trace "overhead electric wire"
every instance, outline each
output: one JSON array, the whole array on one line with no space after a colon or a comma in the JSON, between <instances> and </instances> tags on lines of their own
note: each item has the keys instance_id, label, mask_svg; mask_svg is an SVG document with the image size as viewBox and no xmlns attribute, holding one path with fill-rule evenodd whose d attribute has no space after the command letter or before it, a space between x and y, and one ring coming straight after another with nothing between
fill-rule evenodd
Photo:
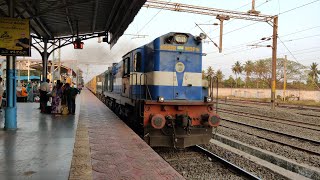
<instances>
[{"instance_id":1,"label":"overhead electric wire","mask_svg":"<svg viewBox=\"0 0 320 180\"><path fill-rule=\"evenodd\" d=\"M305 6L312 4L316 2L320 1L320 0L317 0L310 2L300 6L293 8L289 10L283 11L285 12L281 12L277 15L279 15L292 11ZM256 23L251 23L253 24L250 24L246 26L244 26L240 28L227 32L222 35L224 35L240 30L244 28L255 24ZM263 3L258 6L256 7L258 7L271 1L272 0L268 1L267 1ZM306 29L300 32L306 31L310 29L316 28L319 26L317 26L312 28ZM229 21L228 22L228 23L223 24L225 25L232 21L233 20ZM209 33L215 30L217 29L215 29L209 32ZM213 38L219 37L220 36L217 36ZM294 39L297 40L299 39ZM298 33L297 31L296 33ZM293 32L292 34L294 34ZM279 5L280 7L280 4Z\"/></svg>"},{"instance_id":2,"label":"overhead electric wire","mask_svg":"<svg viewBox=\"0 0 320 180\"><path fill-rule=\"evenodd\" d=\"M319 28L320 26L313 26L315 27L311 27L306 29L301 30L291 33L283 35L281 36L283 37L295 34L306 31L317 28Z\"/></svg>"},{"instance_id":3,"label":"overhead electric wire","mask_svg":"<svg viewBox=\"0 0 320 180\"><path fill-rule=\"evenodd\" d=\"M290 50L281 39L278 35L278 38L280 41L288 51L295 60L296 62L300 64L296 57L295 58L295 54L294 56L293 54ZM317 85L318 84L313 81L315 85L316 85L319 90L320 90L320 87Z\"/></svg>"},{"instance_id":4,"label":"overhead electric wire","mask_svg":"<svg viewBox=\"0 0 320 180\"><path fill-rule=\"evenodd\" d=\"M248 3L239 7L235 9L232 10L237 10L249 5L249 4L253 3L251 2ZM223 25L225 25L234 20L234 19L230 21L228 21L228 22ZM208 23L213 20L208 20L210 21L207 21L203 24ZM194 27L193 27L188 31L190 31L196 27L195 25ZM210 33L215 30L211 30L211 31L208 32ZM218 29L217 27L216 29Z\"/></svg>"},{"instance_id":5,"label":"overhead electric wire","mask_svg":"<svg viewBox=\"0 0 320 180\"><path fill-rule=\"evenodd\" d=\"M265 41L258 40L254 40L256 41L252 41L244 43L243 43L229 47L224 49L226 51L227 49L227 51L232 49L232 48L236 49L243 48L242 46L248 44L253 43L257 42L255 43L261 43ZM289 36L295 34L296 34L310 30L317 28L320 28L320 26L316 26L308 28L305 29L290 33L280 36L283 37ZM320 34L319 35L315 35L311 36L303 37L295 39L288 40L284 40L284 42L288 42L304 39L308 38L315 37L319 36ZM209 52L206 54L210 54L216 52L214 51L213 52ZM229 54L228 52L227 54Z\"/></svg>"},{"instance_id":6,"label":"overhead electric wire","mask_svg":"<svg viewBox=\"0 0 320 180\"><path fill-rule=\"evenodd\" d=\"M163 8L159 10L145 25L138 31L137 32L136 34L139 34L152 20L162 11L164 7L168 6L166 5L164 6L163 7ZM169 3L173 0L170 0L166 3Z\"/></svg>"},{"instance_id":7,"label":"overhead electric wire","mask_svg":"<svg viewBox=\"0 0 320 180\"><path fill-rule=\"evenodd\" d=\"M245 28L256 24L260 22L258 21L256 22L255 22L245 26L232 30L225 33L222 34L225 35L226 35L231 33ZM221 36L216 36L213 38L219 37Z\"/></svg>"},{"instance_id":8,"label":"overhead electric wire","mask_svg":"<svg viewBox=\"0 0 320 180\"><path fill-rule=\"evenodd\" d=\"M304 4L300 6L298 6L294 8L284 11L278 14L279 15L284 14L289 12L303 7L309 5L320 1L320 0L314 0L314 1Z\"/></svg>"},{"instance_id":9,"label":"overhead electric wire","mask_svg":"<svg viewBox=\"0 0 320 180\"><path fill-rule=\"evenodd\" d=\"M289 42L298 40L305 39L309 38L316 37L320 36L320 34L315 34L317 35L307 36L303 37L294 39L286 40L283 41L285 42Z\"/></svg>"},{"instance_id":10,"label":"overhead electric wire","mask_svg":"<svg viewBox=\"0 0 320 180\"><path fill-rule=\"evenodd\" d=\"M265 0L267 1L260 4L257 6L255 7L257 8L273 0ZM224 22L224 26L225 26L235 20L236 19L231 19L231 20L226 22L225 24ZM216 28L212 30L207 33L210 33L220 28ZM248 4L252 4L250 3L252 2L248 3ZM224 33L223 35L225 35Z\"/></svg>"}]
</instances>

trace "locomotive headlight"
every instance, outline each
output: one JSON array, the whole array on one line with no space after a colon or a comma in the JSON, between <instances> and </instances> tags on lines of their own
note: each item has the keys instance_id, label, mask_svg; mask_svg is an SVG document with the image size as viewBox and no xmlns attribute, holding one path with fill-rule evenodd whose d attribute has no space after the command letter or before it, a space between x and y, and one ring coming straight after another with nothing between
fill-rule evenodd
<instances>
[{"instance_id":1,"label":"locomotive headlight","mask_svg":"<svg viewBox=\"0 0 320 180\"><path fill-rule=\"evenodd\" d=\"M186 43L188 39L187 35L181 34L176 34L174 37L175 42L179 44L185 44Z\"/></svg>"},{"instance_id":2,"label":"locomotive headlight","mask_svg":"<svg viewBox=\"0 0 320 180\"><path fill-rule=\"evenodd\" d=\"M207 35L203 33L200 33L199 37L202 41L203 40L207 38Z\"/></svg>"},{"instance_id":3,"label":"locomotive headlight","mask_svg":"<svg viewBox=\"0 0 320 180\"><path fill-rule=\"evenodd\" d=\"M164 102L164 97L160 96L158 98L158 102Z\"/></svg>"},{"instance_id":4,"label":"locomotive headlight","mask_svg":"<svg viewBox=\"0 0 320 180\"><path fill-rule=\"evenodd\" d=\"M209 96L205 96L204 101L207 102L212 102L212 98Z\"/></svg>"},{"instance_id":5,"label":"locomotive headlight","mask_svg":"<svg viewBox=\"0 0 320 180\"><path fill-rule=\"evenodd\" d=\"M201 41L207 38L207 35L203 33L200 33L200 35L196 37L197 42L198 41Z\"/></svg>"}]
</instances>

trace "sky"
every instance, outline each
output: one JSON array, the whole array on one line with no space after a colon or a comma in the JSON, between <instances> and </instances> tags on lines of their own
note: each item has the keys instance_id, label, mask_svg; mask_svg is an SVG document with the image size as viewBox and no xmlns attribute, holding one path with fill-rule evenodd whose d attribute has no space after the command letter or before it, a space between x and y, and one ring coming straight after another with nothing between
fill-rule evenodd
<instances>
[{"instance_id":1,"label":"sky","mask_svg":"<svg viewBox=\"0 0 320 180\"><path fill-rule=\"evenodd\" d=\"M199 35L202 31L194 24L207 24L220 23L215 17L203 15L147 8L143 7L125 32L125 34L131 34L148 35L144 38L133 38L133 36L127 35L122 36L114 47L110 51L110 46L106 43L97 43L98 39L93 39L85 41L84 50L76 50L71 46L63 47L61 51L62 60L76 60L74 66L78 65L84 72L85 81L106 70L111 63L120 61L123 55L133 49L148 43L157 37L170 32L184 32ZM271 15L275 15L279 14L278 45L278 59L288 54L288 59L296 61L306 66L310 66L311 62L316 62L320 65L320 22L317 17L320 17L320 0L256 0L256 9L262 14ZM211 43L203 43L203 53L208 53L203 58L203 70L212 65L214 70L221 69L226 78L232 74L231 67L237 61L243 63L248 60L254 60L271 57L271 48L265 47L255 48L251 46L254 42L259 42L262 37L270 37L272 34L272 28L267 22L258 22L246 20L232 19L225 21L224 27L223 44L223 52L219 53L217 48ZM172 2L230 10L235 10L245 12L251 9L251 0L166 0ZM219 40L219 27L212 25L199 25L211 39L218 44ZM37 52L33 51L33 58L40 58ZM271 45L271 40L260 44L263 45ZM312 3L301 8L293 9L308 3Z\"/></svg>"}]
</instances>

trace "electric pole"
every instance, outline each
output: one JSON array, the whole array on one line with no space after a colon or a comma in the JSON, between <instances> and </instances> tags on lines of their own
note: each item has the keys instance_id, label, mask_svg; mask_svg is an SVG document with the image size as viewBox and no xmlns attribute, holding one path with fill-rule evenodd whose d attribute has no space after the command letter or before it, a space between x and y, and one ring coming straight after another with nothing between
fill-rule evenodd
<instances>
[{"instance_id":1,"label":"electric pole","mask_svg":"<svg viewBox=\"0 0 320 180\"><path fill-rule=\"evenodd\" d=\"M277 52L277 46L278 28L278 16L274 16L273 21L273 37L272 54L272 79L271 86L272 84L271 93L271 109L274 110L275 108L275 100L276 82L276 70Z\"/></svg>"},{"instance_id":2,"label":"electric pole","mask_svg":"<svg viewBox=\"0 0 320 180\"><path fill-rule=\"evenodd\" d=\"M224 20L229 20L230 18L229 16L219 15L217 15L216 18L217 19L220 21L220 33L219 48L219 53L223 52L222 51L222 46L223 32L223 24Z\"/></svg>"},{"instance_id":3,"label":"electric pole","mask_svg":"<svg viewBox=\"0 0 320 180\"><path fill-rule=\"evenodd\" d=\"M283 101L285 101L286 93L286 83L287 79L286 74L286 67L287 59L287 55L285 55L284 64L284 75L283 90Z\"/></svg>"}]
</instances>

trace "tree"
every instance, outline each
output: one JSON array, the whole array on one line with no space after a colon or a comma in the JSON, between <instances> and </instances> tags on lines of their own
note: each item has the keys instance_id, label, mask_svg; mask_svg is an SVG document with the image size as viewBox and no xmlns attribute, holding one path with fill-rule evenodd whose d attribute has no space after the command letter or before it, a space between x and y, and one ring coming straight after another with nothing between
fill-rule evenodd
<instances>
[{"instance_id":1,"label":"tree","mask_svg":"<svg viewBox=\"0 0 320 180\"><path fill-rule=\"evenodd\" d=\"M223 78L224 78L224 76L221 70L219 68L216 73L217 78L219 83L221 83Z\"/></svg>"},{"instance_id":2,"label":"tree","mask_svg":"<svg viewBox=\"0 0 320 180\"><path fill-rule=\"evenodd\" d=\"M242 73L243 69L243 67L242 67L240 62L238 61L232 66L232 70L235 75L236 75L236 80L237 78L238 80L237 75ZM236 88L237 86L237 80L236 82Z\"/></svg>"},{"instance_id":3,"label":"tree","mask_svg":"<svg viewBox=\"0 0 320 180\"><path fill-rule=\"evenodd\" d=\"M272 62L271 58L267 58L269 59L262 59L255 61L254 66L254 73L257 77L258 81L257 82L257 87L259 82L263 82L269 86L270 88L271 86L272 72ZM306 67L299 63L294 61L287 60L286 71L288 81L289 80L295 80L300 79L302 78L301 74L304 74L304 69L305 71ZM278 82L283 79L284 75L284 62L285 62L283 58L279 58L278 60L277 58L276 71L276 82Z\"/></svg>"},{"instance_id":4,"label":"tree","mask_svg":"<svg viewBox=\"0 0 320 180\"><path fill-rule=\"evenodd\" d=\"M234 87L234 86L236 82L232 76L230 74L229 79L225 80L224 82L224 86L227 87L232 87L230 88Z\"/></svg>"},{"instance_id":5,"label":"tree","mask_svg":"<svg viewBox=\"0 0 320 180\"><path fill-rule=\"evenodd\" d=\"M216 77L217 76L219 82L222 82L222 80L224 77L224 76L221 70L219 68L216 73Z\"/></svg>"},{"instance_id":6,"label":"tree","mask_svg":"<svg viewBox=\"0 0 320 180\"><path fill-rule=\"evenodd\" d=\"M247 60L249 61L246 61L244 67L243 65L243 69L246 74L246 78L245 82L247 88L248 85L249 80L250 82L250 77L254 70L254 64L251 60Z\"/></svg>"},{"instance_id":7,"label":"tree","mask_svg":"<svg viewBox=\"0 0 320 180\"><path fill-rule=\"evenodd\" d=\"M202 70L202 79L206 79L206 75L205 70Z\"/></svg>"},{"instance_id":8,"label":"tree","mask_svg":"<svg viewBox=\"0 0 320 180\"><path fill-rule=\"evenodd\" d=\"M318 83L318 78L319 78L318 74L320 74L320 69L319 71L317 66L319 65L315 62L313 62L310 66L310 72L308 74L311 79L314 83Z\"/></svg>"},{"instance_id":9,"label":"tree","mask_svg":"<svg viewBox=\"0 0 320 180\"><path fill-rule=\"evenodd\" d=\"M208 79L208 77L212 77L214 75L214 71L212 67L213 66L209 66L207 69L206 75Z\"/></svg>"}]
</instances>

